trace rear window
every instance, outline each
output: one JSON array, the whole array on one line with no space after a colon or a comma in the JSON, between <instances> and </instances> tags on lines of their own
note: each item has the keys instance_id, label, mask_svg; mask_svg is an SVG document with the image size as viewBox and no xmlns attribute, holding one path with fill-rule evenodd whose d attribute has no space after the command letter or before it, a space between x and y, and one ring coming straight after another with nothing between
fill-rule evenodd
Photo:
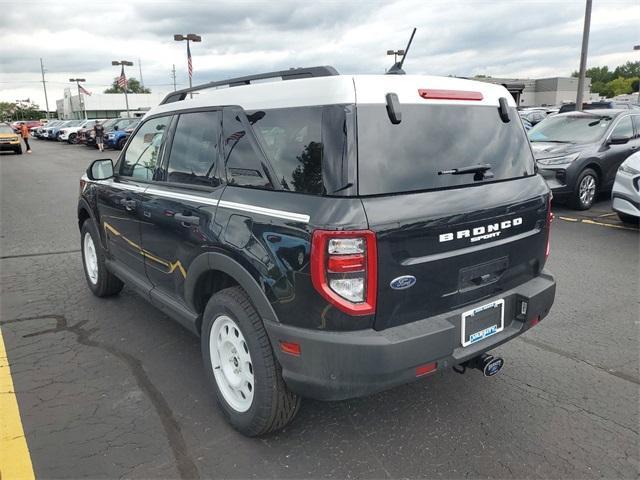
<instances>
[{"instance_id":1,"label":"rear window","mask_svg":"<svg viewBox=\"0 0 640 480\"><path fill-rule=\"evenodd\" d=\"M359 195L385 194L444 188L523 177L534 174L534 160L524 131L516 110L510 109L511 122L503 123L496 106L436 105L401 105L402 121L397 126L391 123L384 105L363 105L357 107L358 139L358 173ZM474 174L452 175L438 172L479 164L490 164L493 178L474 182Z\"/></svg>"},{"instance_id":2,"label":"rear window","mask_svg":"<svg viewBox=\"0 0 640 480\"><path fill-rule=\"evenodd\" d=\"M254 132L277 177L276 181L283 189L295 192L318 195L332 194L344 186L347 182L343 168L349 153L347 137L347 117L350 107L343 105L327 105L250 111L246 112L248 121L252 126Z\"/></svg>"}]
</instances>

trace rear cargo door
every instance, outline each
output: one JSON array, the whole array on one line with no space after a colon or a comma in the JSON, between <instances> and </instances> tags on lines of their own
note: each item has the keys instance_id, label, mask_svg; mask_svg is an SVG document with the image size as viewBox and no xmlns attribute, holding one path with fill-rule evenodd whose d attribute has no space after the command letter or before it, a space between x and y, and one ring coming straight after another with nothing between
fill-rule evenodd
<instances>
[{"instance_id":1,"label":"rear cargo door","mask_svg":"<svg viewBox=\"0 0 640 480\"><path fill-rule=\"evenodd\" d=\"M538 275L544 265L547 233L548 190L542 178L535 174L531 150L514 108L510 109L511 121L505 123L500 117L497 106L441 105L402 105L402 122L396 126L390 123L384 106L358 106L358 185L370 228L376 233L378 245L378 304L375 327L381 329L414 321L435 315L497 295ZM474 165L488 166L488 170L478 173L454 174L450 172Z\"/></svg>"}]
</instances>

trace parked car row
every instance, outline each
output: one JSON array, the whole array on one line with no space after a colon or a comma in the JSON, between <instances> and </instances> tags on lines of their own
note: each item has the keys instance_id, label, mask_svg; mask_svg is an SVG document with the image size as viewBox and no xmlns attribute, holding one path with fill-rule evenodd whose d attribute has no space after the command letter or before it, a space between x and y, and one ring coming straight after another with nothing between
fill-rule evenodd
<instances>
[{"instance_id":1,"label":"parked car row","mask_svg":"<svg viewBox=\"0 0 640 480\"><path fill-rule=\"evenodd\" d=\"M618 109L600 108L580 112L570 111L549 116L532 127L528 132L539 172L553 191L554 201L565 201L575 209L586 210L591 207L599 194L607 194L614 191L614 210L621 213L620 218L624 221L635 220L640 214L640 175L637 163L623 164L631 155L640 150L640 110L632 108ZM620 185L616 195L613 182ZM620 180L621 175L625 180Z\"/></svg>"},{"instance_id":2,"label":"parked car row","mask_svg":"<svg viewBox=\"0 0 640 480\"><path fill-rule=\"evenodd\" d=\"M99 122L104 126L104 148L122 149L132 131L136 127L140 120L139 118L115 118L110 119L70 120L58 120L52 121L45 125L34 126L30 128L31 136L39 139L54 140L71 144L83 144L90 147L96 147L95 134L94 126Z\"/></svg>"}]
</instances>

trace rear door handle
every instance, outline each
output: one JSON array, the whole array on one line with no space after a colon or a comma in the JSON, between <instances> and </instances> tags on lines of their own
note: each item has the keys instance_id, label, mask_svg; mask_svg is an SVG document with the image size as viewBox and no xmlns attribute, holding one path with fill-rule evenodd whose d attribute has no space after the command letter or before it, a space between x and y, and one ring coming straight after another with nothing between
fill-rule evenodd
<instances>
[{"instance_id":1,"label":"rear door handle","mask_svg":"<svg viewBox=\"0 0 640 480\"><path fill-rule=\"evenodd\" d=\"M200 218L191 214L185 215L186 214L175 213L174 218L180 222L183 226L194 225L199 225L200 221Z\"/></svg>"},{"instance_id":2,"label":"rear door handle","mask_svg":"<svg viewBox=\"0 0 640 480\"><path fill-rule=\"evenodd\" d=\"M120 199L120 204L124 206L126 210L130 211L135 209L136 205L136 201L131 199Z\"/></svg>"}]
</instances>

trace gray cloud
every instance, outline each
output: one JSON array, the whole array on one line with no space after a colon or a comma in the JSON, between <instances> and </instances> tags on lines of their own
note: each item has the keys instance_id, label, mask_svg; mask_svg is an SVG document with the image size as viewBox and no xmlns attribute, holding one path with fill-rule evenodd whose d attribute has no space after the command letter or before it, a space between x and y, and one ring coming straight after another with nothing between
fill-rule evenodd
<instances>
[{"instance_id":1,"label":"gray cloud","mask_svg":"<svg viewBox=\"0 0 640 480\"><path fill-rule=\"evenodd\" d=\"M60 98L69 76L86 75L88 88L99 91L109 84L117 73L109 62L115 58L142 59L145 83L157 91L169 91L171 65L176 64L179 86L186 84L185 45L171 40L174 33L200 33L204 42L192 46L196 82L295 66L330 64L345 73L380 73L392 63L385 53L387 48L403 48L413 25L419 28L406 67L410 73L469 75L480 73L498 76L567 75L577 68L584 3L580 1L559 2L542 0L508 1L465 0L460 2L411 0L369 1L218 1L214 2L129 0L126 4L99 0L86 3L58 0L54 2L25 1L17 8L5 8L0 23L0 99L11 100L28 95L43 104L43 95L39 83L39 58L43 57L48 70L49 98ZM640 5L637 0L600 1L594 5L589 64L622 63L639 57L630 48L639 41ZM130 76L138 76L136 68L129 71Z\"/></svg>"}]
</instances>

